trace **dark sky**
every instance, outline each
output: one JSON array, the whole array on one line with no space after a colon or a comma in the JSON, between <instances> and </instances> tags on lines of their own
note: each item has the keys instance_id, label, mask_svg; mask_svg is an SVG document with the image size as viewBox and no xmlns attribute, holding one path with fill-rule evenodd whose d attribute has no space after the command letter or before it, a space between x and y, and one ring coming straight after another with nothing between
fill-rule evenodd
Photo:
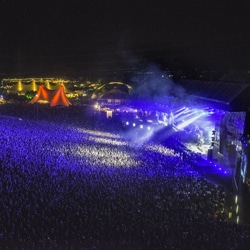
<instances>
[{"instance_id":1,"label":"dark sky","mask_svg":"<svg viewBox=\"0 0 250 250\"><path fill-rule=\"evenodd\" d=\"M32 70L45 71L51 69L59 70L66 67L79 69L95 67L99 65L113 66L122 63L133 66L140 58L147 58L167 64L169 62L190 67L207 67L217 69L250 69L250 0L199 0L195 1L177 0L143 0L60 0L0 0L0 54L0 73L32 72Z\"/></svg>"}]
</instances>

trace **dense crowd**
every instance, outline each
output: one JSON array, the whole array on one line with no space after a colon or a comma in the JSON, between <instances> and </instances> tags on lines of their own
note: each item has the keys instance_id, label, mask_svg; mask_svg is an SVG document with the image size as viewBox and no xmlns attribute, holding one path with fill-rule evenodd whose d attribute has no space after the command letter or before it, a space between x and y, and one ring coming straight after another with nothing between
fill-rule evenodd
<instances>
[{"instance_id":1,"label":"dense crowd","mask_svg":"<svg viewBox=\"0 0 250 250\"><path fill-rule=\"evenodd\" d=\"M225 205L227 194L224 187L209 181L194 170L190 157L181 155L177 144L170 142L168 147L153 142L137 143L137 141L127 140L125 135L101 130L92 123L92 127L72 121L66 122L49 119L31 119L1 115L0 121L0 249L7 249L249 249L249 231L247 227L226 221ZM87 124L88 116L83 119Z\"/></svg>"}]
</instances>

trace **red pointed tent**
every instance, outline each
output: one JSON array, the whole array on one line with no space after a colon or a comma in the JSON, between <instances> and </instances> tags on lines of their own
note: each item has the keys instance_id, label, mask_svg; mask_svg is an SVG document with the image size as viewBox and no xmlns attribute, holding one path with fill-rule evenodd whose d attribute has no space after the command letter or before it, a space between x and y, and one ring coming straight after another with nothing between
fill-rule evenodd
<instances>
[{"instance_id":1,"label":"red pointed tent","mask_svg":"<svg viewBox=\"0 0 250 250\"><path fill-rule=\"evenodd\" d=\"M64 87L62 86L60 86L58 90L55 93L51 101L50 102L50 106L53 107L58 105L67 106L67 108L70 104L71 106L71 104L67 98L65 94Z\"/></svg>"},{"instance_id":2,"label":"red pointed tent","mask_svg":"<svg viewBox=\"0 0 250 250\"><path fill-rule=\"evenodd\" d=\"M64 87L62 86L60 86L58 90L52 91L47 89L42 85L41 87L40 85L36 96L29 102L32 104L33 104L40 101L45 101L49 102L51 107L57 106L60 105L68 107L71 104L67 98L64 91Z\"/></svg>"}]
</instances>

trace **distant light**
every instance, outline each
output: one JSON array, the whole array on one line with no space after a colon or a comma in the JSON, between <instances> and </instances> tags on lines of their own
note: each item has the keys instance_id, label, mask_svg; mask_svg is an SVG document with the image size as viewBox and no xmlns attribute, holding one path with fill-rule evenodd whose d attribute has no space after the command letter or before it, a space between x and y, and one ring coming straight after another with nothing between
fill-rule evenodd
<instances>
[{"instance_id":1,"label":"distant light","mask_svg":"<svg viewBox=\"0 0 250 250\"><path fill-rule=\"evenodd\" d=\"M236 223L239 224L239 216L237 216L237 218Z\"/></svg>"},{"instance_id":2,"label":"distant light","mask_svg":"<svg viewBox=\"0 0 250 250\"><path fill-rule=\"evenodd\" d=\"M143 129L143 125L140 125L140 128Z\"/></svg>"},{"instance_id":3,"label":"distant light","mask_svg":"<svg viewBox=\"0 0 250 250\"><path fill-rule=\"evenodd\" d=\"M135 125L137 124L133 123L133 127L137 126Z\"/></svg>"},{"instance_id":4,"label":"distant light","mask_svg":"<svg viewBox=\"0 0 250 250\"><path fill-rule=\"evenodd\" d=\"M221 170L221 168L218 169Z\"/></svg>"},{"instance_id":5,"label":"distant light","mask_svg":"<svg viewBox=\"0 0 250 250\"><path fill-rule=\"evenodd\" d=\"M126 125L129 125L129 122L127 120Z\"/></svg>"},{"instance_id":6,"label":"distant light","mask_svg":"<svg viewBox=\"0 0 250 250\"><path fill-rule=\"evenodd\" d=\"M236 194L235 199L235 204L239 203L238 202L238 196Z\"/></svg>"},{"instance_id":7,"label":"distant light","mask_svg":"<svg viewBox=\"0 0 250 250\"><path fill-rule=\"evenodd\" d=\"M150 130L152 128L148 126L147 129L148 130Z\"/></svg>"}]
</instances>

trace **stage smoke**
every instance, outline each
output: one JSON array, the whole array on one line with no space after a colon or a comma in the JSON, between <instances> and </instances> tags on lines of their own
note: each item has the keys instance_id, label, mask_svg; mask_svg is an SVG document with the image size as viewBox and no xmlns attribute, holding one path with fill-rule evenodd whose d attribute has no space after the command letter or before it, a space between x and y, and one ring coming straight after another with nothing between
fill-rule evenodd
<instances>
[{"instance_id":1,"label":"stage smoke","mask_svg":"<svg viewBox=\"0 0 250 250\"><path fill-rule=\"evenodd\" d=\"M132 96L137 98L138 99L146 101L152 101L158 103L166 103L171 97L175 97L183 99L186 98L185 90L181 87L177 85L169 78L167 73L161 70L155 65L150 65L150 66L146 68L144 73L137 77L138 85L133 89Z\"/></svg>"}]
</instances>

